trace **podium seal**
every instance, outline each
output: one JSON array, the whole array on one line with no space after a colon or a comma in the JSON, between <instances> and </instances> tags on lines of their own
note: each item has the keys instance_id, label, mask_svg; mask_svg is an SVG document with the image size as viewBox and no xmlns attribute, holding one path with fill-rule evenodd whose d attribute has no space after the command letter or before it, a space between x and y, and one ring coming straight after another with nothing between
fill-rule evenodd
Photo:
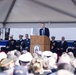
<instances>
[{"instance_id":1,"label":"podium seal","mask_svg":"<svg viewBox=\"0 0 76 75\"><path fill-rule=\"evenodd\" d=\"M33 52L37 52L40 51L40 46L38 45L34 45L33 50Z\"/></svg>"}]
</instances>

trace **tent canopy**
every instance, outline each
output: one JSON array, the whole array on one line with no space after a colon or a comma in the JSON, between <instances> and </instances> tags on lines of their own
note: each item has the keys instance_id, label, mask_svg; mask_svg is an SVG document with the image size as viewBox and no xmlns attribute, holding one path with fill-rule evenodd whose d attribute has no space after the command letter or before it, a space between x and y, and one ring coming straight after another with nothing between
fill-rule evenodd
<instances>
[{"instance_id":1,"label":"tent canopy","mask_svg":"<svg viewBox=\"0 0 76 75\"><path fill-rule=\"evenodd\" d=\"M0 0L0 22L4 22L8 13L8 12L13 1L14 0Z\"/></svg>"},{"instance_id":2,"label":"tent canopy","mask_svg":"<svg viewBox=\"0 0 76 75\"><path fill-rule=\"evenodd\" d=\"M73 4L72 0L16 0L15 4L14 4L13 8L9 14L8 18L7 18L6 22L76 22L76 7L74 3ZM3 22L5 19L11 5L13 0L0 0L0 22Z\"/></svg>"}]
</instances>

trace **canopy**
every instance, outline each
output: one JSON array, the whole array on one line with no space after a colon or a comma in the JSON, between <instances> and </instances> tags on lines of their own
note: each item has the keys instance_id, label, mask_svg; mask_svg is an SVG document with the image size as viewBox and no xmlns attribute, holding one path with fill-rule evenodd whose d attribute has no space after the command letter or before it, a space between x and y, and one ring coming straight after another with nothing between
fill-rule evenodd
<instances>
[{"instance_id":1,"label":"canopy","mask_svg":"<svg viewBox=\"0 0 76 75\"><path fill-rule=\"evenodd\" d=\"M13 0L0 0L0 22L4 22L8 14L10 8L12 4Z\"/></svg>"},{"instance_id":2,"label":"canopy","mask_svg":"<svg viewBox=\"0 0 76 75\"><path fill-rule=\"evenodd\" d=\"M76 22L76 5L71 1L73 0L16 0L16 1L10 13L9 14L6 22ZM0 0L0 22L3 22L4 21L6 17L10 7L11 7L12 3L13 0Z\"/></svg>"}]
</instances>

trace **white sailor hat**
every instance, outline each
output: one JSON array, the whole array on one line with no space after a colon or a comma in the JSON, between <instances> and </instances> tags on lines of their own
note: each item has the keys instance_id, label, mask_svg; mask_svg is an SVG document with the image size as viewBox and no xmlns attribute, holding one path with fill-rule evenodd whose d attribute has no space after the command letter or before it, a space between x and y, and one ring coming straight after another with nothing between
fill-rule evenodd
<instances>
[{"instance_id":1,"label":"white sailor hat","mask_svg":"<svg viewBox=\"0 0 76 75\"><path fill-rule=\"evenodd\" d=\"M26 63L26 62L30 62L33 58L31 54L31 53L28 52L25 54L20 55L19 60Z\"/></svg>"},{"instance_id":2,"label":"white sailor hat","mask_svg":"<svg viewBox=\"0 0 76 75\"><path fill-rule=\"evenodd\" d=\"M5 52L1 52L0 55L0 61L5 58L7 58L7 56Z\"/></svg>"},{"instance_id":3,"label":"white sailor hat","mask_svg":"<svg viewBox=\"0 0 76 75\"><path fill-rule=\"evenodd\" d=\"M41 53L43 54L42 55L45 57L51 57L53 53L50 51L45 51Z\"/></svg>"}]
</instances>

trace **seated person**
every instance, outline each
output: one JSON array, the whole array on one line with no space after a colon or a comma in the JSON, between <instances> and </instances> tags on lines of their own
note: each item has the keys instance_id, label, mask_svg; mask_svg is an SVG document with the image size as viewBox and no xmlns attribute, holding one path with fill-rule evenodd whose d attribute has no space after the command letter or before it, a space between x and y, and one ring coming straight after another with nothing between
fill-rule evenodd
<instances>
[{"instance_id":1,"label":"seated person","mask_svg":"<svg viewBox=\"0 0 76 75\"><path fill-rule=\"evenodd\" d=\"M55 36L52 36L51 39L51 51L53 52L57 52L57 48L58 44L56 40L55 42Z\"/></svg>"},{"instance_id":2,"label":"seated person","mask_svg":"<svg viewBox=\"0 0 76 75\"><path fill-rule=\"evenodd\" d=\"M16 40L13 39L13 35L10 35L9 38L10 38L7 43L6 46L7 47L1 48L1 50L6 52L16 49Z\"/></svg>"},{"instance_id":3,"label":"seated person","mask_svg":"<svg viewBox=\"0 0 76 75\"><path fill-rule=\"evenodd\" d=\"M76 58L76 41L73 42L72 51L73 53Z\"/></svg>"},{"instance_id":4,"label":"seated person","mask_svg":"<svg viewBox=\"0 0 76 75\"><path fill-rule=\"evenodd\" d=\"M23 49L23 35L19 35L19 40L17 40L17 44L16 47L18 51L19 49L20 53Z\"/></svg>"},{"instance_id":5,"label":"seated person","mask_svg":"<svg viewBox=\"0 0 76 75\"><path fill-rule=\"evenodd\" d=\"M25 38L23 42L23 45L24 49L28 51L29 53L30 49L30 40L27 33L26 35L25 33Z\"/></svg>"},{"instance_id":6,"label":"seated person","mask_svg":"<svg viewBox=\"0 0 76 75\"><path fill-rule=\"evenodd\" d=\"M62 55L63 52L66 52L67 47L68 49L68 44L66 40L65 42L65 38L64 35L61 39L61 40L58 45L58 47L57 51L58 49L57 53L61 55Z\"/></svg>"}]
</instances>

